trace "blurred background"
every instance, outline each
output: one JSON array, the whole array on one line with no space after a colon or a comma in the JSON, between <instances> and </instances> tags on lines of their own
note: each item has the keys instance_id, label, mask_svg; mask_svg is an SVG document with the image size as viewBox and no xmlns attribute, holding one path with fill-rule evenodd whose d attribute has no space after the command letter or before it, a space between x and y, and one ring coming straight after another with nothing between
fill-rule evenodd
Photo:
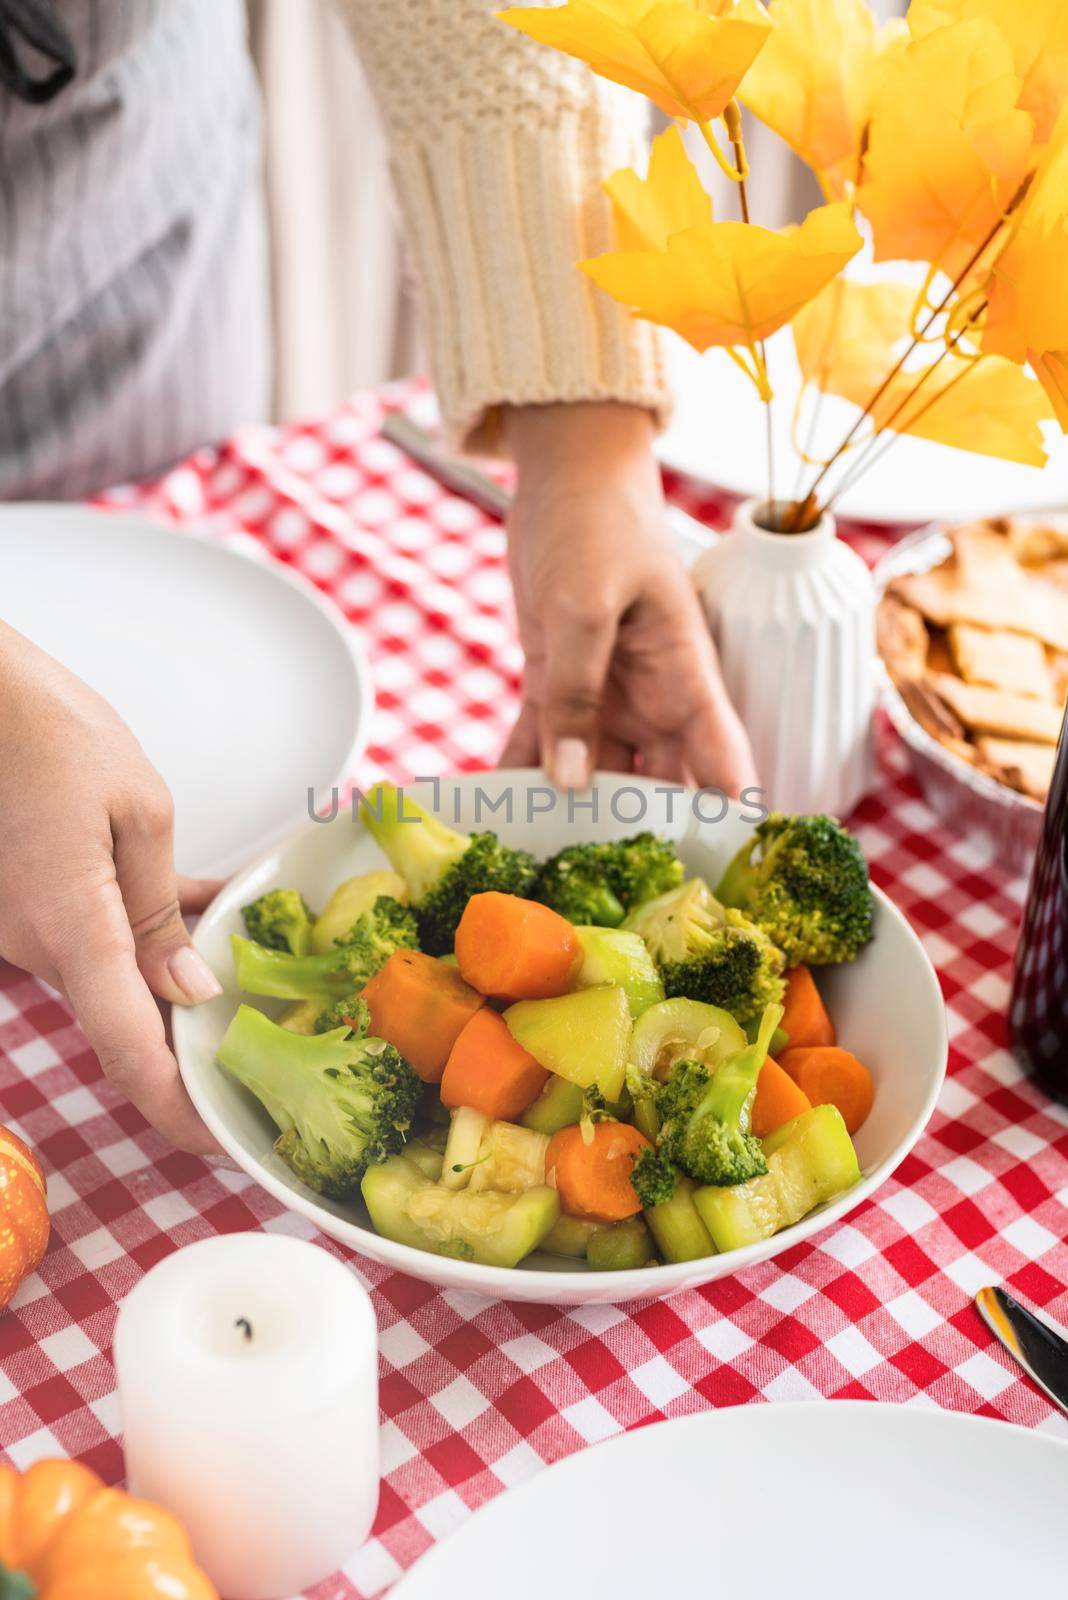
<instances>
[{"instance_id":1,"label":"blurred background","mask_svg":"<svg viewBox=\"0 0 1068 1600\"><path fill-rule=\"evenodd\" d=\"M332 5L320 0L248 0L251 44L264 93L266 178L271 236L275 362L273 410L276 421L327 411L355 392L423 368L414 291L408 273L390 185L387 150L372 97L344 23ZM754 220L772 227L800 218L820 197L808 174L769 131L750 122L746 137L754 173ZM701 168L721 214L729 214L727 186L703 150L709 166ZM903 13L906 0L871 0L872 8L884 18Z\"/></svg>"}]
</instances>

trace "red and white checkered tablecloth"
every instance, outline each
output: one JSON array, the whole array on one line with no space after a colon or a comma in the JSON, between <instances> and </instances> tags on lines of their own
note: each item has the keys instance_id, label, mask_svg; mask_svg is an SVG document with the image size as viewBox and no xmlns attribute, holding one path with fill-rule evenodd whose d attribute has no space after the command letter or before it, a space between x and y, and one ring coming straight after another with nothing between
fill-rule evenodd
<instances>
[{"instance_id":1,"label":"red and white checkered tablecloth","mask_svg":"<svg viewBox=\"0 0 1068 1600\"><path fill-rule=\"evenodd\" d=\"M875 876L920 932L941 980L951 1028L950 1076L929 1129L894 1177L849 1219L765 1265L660 1303L567 1310L444 1293L355 1257L352 1263L372 1291L381 1331L382 1498L374 1535L347 1571L316 1590L316 1600L373 1596L478 1505L565 1454L628 1428L691 1411L741 1402L849 1397L932 1405L1006 1419L1068 1438L1068 1422L1020 1377L975 1315L970 1297L982 1282L1000 1281L1068 1323L1068 1114L1023 1079L1007 1048L1003 1014L1022 887L946 831L922 802L899 749L884 731L880 783L855 818ZM364 641L373 669L379 705L361 780L476 769L493 763L516 707L520 667L499 525L439 487L378 435L383 409L424 397L410 384L365 397L313 424L247 430L218 450L204 450L153 486L107 497L228 540L251 541L304 572L337 600ZM54 1238L44 1263L0 1320L0 1447L17 1466L56 1452L79 1457L111 1480L123 1474L110 1351L116 1305L149 1266L176 1247L214 1233L253 1228L315 1236L244 1176L168 1149L103 1078L66 1006L30 978L0 964L0 1116L36 1148L48 1172ZM672 484L676 499L710 521L726 509L689 485ZM883 544L871 529L854 537L868 555Z\"/></svg>"}]
</instances>

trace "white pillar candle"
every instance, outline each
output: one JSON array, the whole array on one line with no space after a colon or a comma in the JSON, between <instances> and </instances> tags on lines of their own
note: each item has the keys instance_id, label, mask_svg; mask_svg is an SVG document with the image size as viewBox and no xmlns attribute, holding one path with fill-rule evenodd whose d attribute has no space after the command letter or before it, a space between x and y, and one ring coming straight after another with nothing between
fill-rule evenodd
<instances>
[{"instance_id":1,"label":"white pillar candle","mask_svg":"<svg viewBox=\"0 0 1068 1600\"><path fill-rule=\"evenodd\" d=\"M248 1233L208 1239L183 1248L154 1266L121 1306L113 1344L130 1490L167 1507L184 1522L199 1562L226 1600L278 1600L313 1586L342 1566L369 1534L379 1493L376 1323L369 1299L353 1273L318 1246L288 1237Z\"/></svg>"}]
</instances>

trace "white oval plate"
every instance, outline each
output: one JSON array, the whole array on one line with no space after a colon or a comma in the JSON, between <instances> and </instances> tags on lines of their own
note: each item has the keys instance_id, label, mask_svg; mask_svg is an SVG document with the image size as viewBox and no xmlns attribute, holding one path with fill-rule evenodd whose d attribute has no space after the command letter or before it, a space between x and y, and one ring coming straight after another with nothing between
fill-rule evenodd
<instances>
[{"instance_id":1,"label":"white oval plate","mask_svg":"<svg viewBox=\"0 0 1068 1600\"><path fill-rule=\"evenodd\" d=\"M908 1153L931 1114L945 1074L947 1047L945 1013L937 979L921 945L905 919L884 895L876 891L876 937L855 963L826 973L820 981L842 1039L870 1065L877 1083L874 1109L855 1140L864 1180L851 1192L768 1241L701 1261L615 1273L568 1270L558 1258L537 1254L515 1270L443 1258L383 1239L370 1228L362 1204L330 1202L301 1185L271 1151L277 1131L256 1100L214 1062L216 1049L240 999L233 978L229 936L243 930L239 907L271 886L297 886L316 907L341 879L382 864L381 855L362 827L343 815L331 823L310 823L231 881L207 910L196 929L196 943L224 986L225 994L204 1006L173 1011L173 1040L184 1080L204 1121L236 1162L277 1198L350 1247L386 1265L445 1287L470 1290L497 1298L565 1304L612 1302L663 1295L711 1281L774 1256L846 1214L871 1194ZM579 796L570 822L566 796L555 794L538 771L518 770L468 776L440 784L442 820L463 828L488 828L543 857L579 840L625 836L644 826L673 838L690 869L715 880L752 825L735 805L721 822L695 820L691 794L654 781L601 774L595 788L598 818L591 818L588 797ZM512 793L513 818L478 801L478 791L500 805ZM409 791L424 806L435 802L428 786ZM714 815L717 803L705 797L705 815ZM276 1014L280 1005L254 1000Z\"/></svg>"},{"instance_id":2,"label":"white oval plate","mask_svg":"<svg viewBox=\"0 0 1068 1600\"><path fill-rule=\"evenodd\" d=\"M1053 423L1043 427L1050 461L1039 469L902 436L836 504L837 516L893 526L938 520L959 521L1011 511L1043 510L1068 505L1068 443ZM657 446L659 458L666 466L706 484L746 498L766 493L766 429L764 408L751 384L723 352L714 349L701 356L673 334L666 340L668 372L677 403L672 422ZM766 342L774 391L773 422L777 496L796 491L799 461L791 440L791 420L801 380L790 332L785 329ZM856 407L828 395L822 401L816 449L808 454L828 454L856 420ZM801 482L806 485L815 474L807 467Z\"/></svg>"},{"instance_id":3,"label":"white oval plate","mask_svg":"<svg viewBox=\"0 0 1068 1600\"><path fill-rule=\"evenodd\" d=\"M952 1597L1063 1594L1068 1562L1068 1445L1003 1423L923 1409L838 1401L740 1406L648 1426L572 1456L497 1498L420 1559L393 1591L399 1600L436 1600L450 1595L507 1595L508 1600L545 1600L545 1595L611 1595L614 1600L650 1600L653 1596L820 1600L833 1596L870 1600L948 1600Z\"/></svg>"},{"instance_id":4,"label":"white oval plate","mask_svg":"<svg viewBox=\"0 0 1068 1600\"><path fill-rule=\"evenodd\" d=\"M296 572L222 544L138 516L71 505L21 504L0 507L0 616L100 692L127 722L170 788L176 808L176 856L179 872L225 876L307 816L307 790L325 799L332 785L349 774L366 743L374 696L353 631L339 610Z\"/></svg>"}]
</instances>

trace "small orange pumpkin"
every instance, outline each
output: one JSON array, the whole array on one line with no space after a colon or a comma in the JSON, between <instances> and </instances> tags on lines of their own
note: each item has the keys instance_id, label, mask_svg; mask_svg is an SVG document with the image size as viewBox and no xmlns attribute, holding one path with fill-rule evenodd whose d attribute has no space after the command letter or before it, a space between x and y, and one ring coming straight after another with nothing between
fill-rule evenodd
<instances>
[{"instance_id":1,"label":"small orange pumpkin","mask_svg":"<svg viewBox=\"0 0 1068 1600\"><path fill-rule=\"evenodd\" d=\"M36 1269L45 1253L50 1229L44 1173L37 1158L24 1142L8 1129L0 1125L0 1310L9 1303L24 1278Z\"/></svg>"},{"instance_id":2,"label":"small orange pumpkin","mask_svg":"<svg viewBox=\"0 0 1068 1600\"><path fill-rule=\"evenodd\" d=\"M92 1471L77 1462L44 1459L22 1473L0 1464L0 1600L219 1600L217 1591L196 1565L187 1536L175 1518L161 1508L105 1485Z\"/></svg>"}]
</instances>

